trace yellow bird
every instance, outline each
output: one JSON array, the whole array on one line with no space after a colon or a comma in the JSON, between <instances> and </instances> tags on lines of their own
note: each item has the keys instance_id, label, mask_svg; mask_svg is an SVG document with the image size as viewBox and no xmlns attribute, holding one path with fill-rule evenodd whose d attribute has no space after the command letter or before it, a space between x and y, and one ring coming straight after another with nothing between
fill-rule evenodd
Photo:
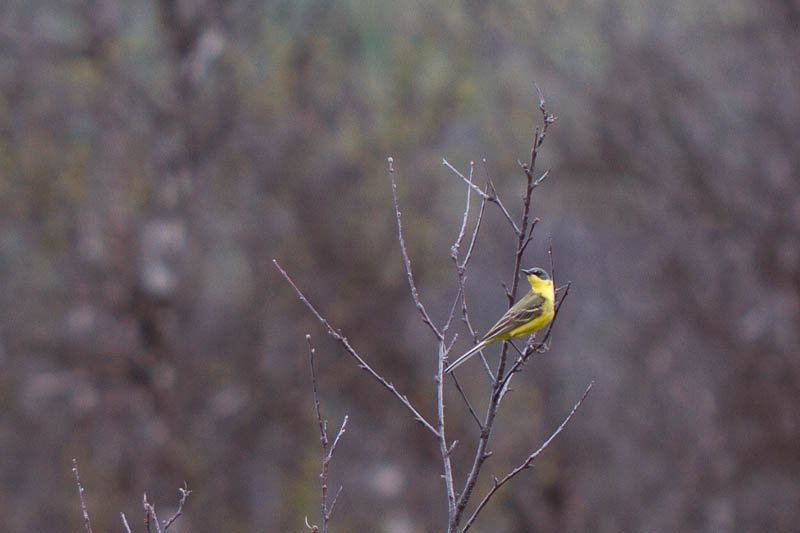
<instances>
[{"instance_id":1,"label":"yellow bird","mask_svg":"<svg viewBox=\"0 0 800 533\"><path fill-rule=\"evenodd\" d=\"M554 284L544 269L536 267L528 270L522 270L531 286L531 290L505 313L500 319L485 335L480 342L458 358L445 369L445 373L449 373L487 345L497 341L506 340L512 337L521 337L531 334L547 325L552 319L554 315Z\"/></svg>"}]
</instances>

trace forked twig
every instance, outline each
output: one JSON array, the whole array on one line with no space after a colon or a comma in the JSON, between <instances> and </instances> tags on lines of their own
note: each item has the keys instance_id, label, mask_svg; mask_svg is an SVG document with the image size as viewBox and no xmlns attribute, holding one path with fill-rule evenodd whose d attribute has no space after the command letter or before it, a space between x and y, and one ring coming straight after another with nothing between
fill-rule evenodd
<instances>
[{"instance_id":1,"label":"forked twig","mask_svg":"<svg viewBox=\"0 0 800 533\"><path fill-rule=\"evenodd\" d=\"M509 223L517 236L520 232L520 230L513 218L503 204L498 195L491 180L488 180L489 193L483 191L469 179L466 177L444 158L441 163L464 181L485 201L491 202L497 205L506 219Z\"/></svg>"},{"instance_id":2,"label":"forked twig","mask_svg":"<svg viewBox=\"0 0 800 533\"><path fill-rule=\"evenodd\" d=\"M420 423L438 438L439 434L438 431L415 409L406 396L399 393L395 386L374 370L355 350L350 344L347 338L336 330L317 310L309 301L298 287L294 281L274 258L273 263L280 272L284 278L292 287L300 300L325 327L329 335L338 341L345 349L348 354L356 360L360 368L364 370L376 379L398 399L411 413L414 419Z\"/></svg>"},{"instance_id":3,"label":"forked twig","mask_svg":"<svg viewBox=\"0 0 800 533\"><path fill-rule=\"evenodd\" d=\"M567 416L558 427L538 449L532 453L519 465L500 480L495 479L495 482L492 487L465 524L462 533L467 531L471 526L481 511L496 492L501 487L510 480L524 470L531 467L535 459L547 448L557 435L561 433L573 416L583 403L594 384L593 380L588 386L581 397Z\"/></svg>"},{"instance_id":4,"label":"forked twig","mask_svg":"<svg viewBox=\"0 0 800 533\"><path fill-rule=\"evenodd\" d=\"M320 439L322 450L322 464L320 477L321 483L321 501L322 533L327 533L329 521L342 487L339 488L330 505L328 505L328 486L329 466L339 441L346 430L348 415L345 416L338 432L331 444L329 440L327 430L327 420L323 419L317 390L316 374L314 364L315 349L312 344L310 335L305 335L308 344L310 369L312 381L312 389L314 405L320 432ZM307 526L313 531L317 531L317 527L309 525L306 519Z\"/></svg>"},{"instance_id":5,"label":"forked twig","mask_svg":"<svg viewBox=\"0 0 800 533\"><path fill-rule=\"evenodd\" d=\"M192 490L189 490L185 481L184 486L178 489L181 496L179 501L178 508L171 518L165 521L163 531L166 532L171 525L182 515L183 507L189 494L191 494Z\"/></svg>"},{"instance_id":6,"label":"forked twig","mask_svg":"<svg viewBox=\"0 0 800 533\"><path fill-rule=\"evenodd\" d=\"M145 527L147 532L150 533L150 523L151 517L155 527L156 533L163 533L161 529L159 521L156 513L155 506L149 503L145 492L143 495L143 507L145 511Z\"/></svg>"}]
</instances>

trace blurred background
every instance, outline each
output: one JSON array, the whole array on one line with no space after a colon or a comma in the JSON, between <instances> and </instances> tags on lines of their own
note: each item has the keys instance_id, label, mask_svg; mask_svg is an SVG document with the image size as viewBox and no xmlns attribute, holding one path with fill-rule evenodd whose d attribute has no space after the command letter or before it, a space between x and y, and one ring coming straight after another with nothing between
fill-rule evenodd
<instances>
[{"instance_id":1,"label":"blurred background","mask_svg":"<svg viewBox=\"0 0 800 533\"><path fill-rule=\"evenodd\" d=\"M95 531L121 531L120 511L139 527L143 491L165 518L174 510L184 480L194 490L174 531L299 531L318 518L319 442L311 398L305 333L315 341L323 413L336 428L346 412L351 418L331 469L331 485L344 485L331 526L337 531L442 532L447 511L436 442L325 334L270 264L277 257L315 304L430 420L434 417L435 344L409 297L397 240L385 157L393 155L409 251L423 300L436 320L444 320L457 287L449 252L464 211L465 186L440 164L443 157L483 183L489 173L510 210L519 215L524 180L516 161L527 159L539 115L536 82L558 120L548 133L537 169L553 173L534 193L533 214L541 218L525 264L550 266L546 248L552 241L558 283L573 282L549 352L528 365L501 409L479 498L492 475L504 475L551 434L592 379L596 387L563 434L485 510L474 531L791 531L800 520L800 358L800 149L800 4L790 0L732 0L707 2L514 0L492 2L254 1L5 0L0 6L0 510L4 531L82 530L70 459L78 459ZM489 205L466 283L474 325L482 332L502 313L513 264L513 237L497 208ZM449 382L448 411L457 480L465 477L477 429ZM472 400L482 411L488 384L477 363L459 372ZM461 324L457 352L470 345Z\"/></svg>"}]
</instances>

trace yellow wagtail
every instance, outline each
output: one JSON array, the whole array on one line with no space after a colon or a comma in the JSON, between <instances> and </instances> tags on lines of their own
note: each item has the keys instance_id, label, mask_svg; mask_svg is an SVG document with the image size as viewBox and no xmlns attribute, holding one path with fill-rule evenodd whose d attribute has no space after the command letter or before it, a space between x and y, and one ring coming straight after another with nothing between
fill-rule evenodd
<instances>
[{"instance_id":1,"label":"yellow wagtail","mask_svg":"<svg viewBox=\"0 0 800 533\"><path fill-rule=\"evenodd\" d=\"M487 345L497 341L506 340L512 337L520 337L528 335L542 328L550 322L554 315L554 286L546 271L541 268L536 267L528 270L522 270L531 286L531 290L505 313L500 319L485 335L480 342L458 358L445 369L445 373L449 373Z\"/></svg>"}]
</instances>

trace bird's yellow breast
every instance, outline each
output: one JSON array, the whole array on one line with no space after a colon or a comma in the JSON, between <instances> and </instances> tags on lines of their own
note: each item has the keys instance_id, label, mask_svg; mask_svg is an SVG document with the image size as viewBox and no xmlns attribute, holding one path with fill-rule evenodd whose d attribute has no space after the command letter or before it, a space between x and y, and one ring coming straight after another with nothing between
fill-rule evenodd
<instances>
[{"instance_id":1,"label":"bird's yellow breast","mask_svg":"<svg viewBox=\"0 0 800 533\"><path fill-rule=\"evenodd\" d=\"M534 292L541 294L544 298L543 311L541 315L509 332L509 337L520 337L528 335L546 326L552 319L554 315L554 286L552 280L543 280L534 275L529 275L528 280Z\"/></svg>"}]
</instances>

